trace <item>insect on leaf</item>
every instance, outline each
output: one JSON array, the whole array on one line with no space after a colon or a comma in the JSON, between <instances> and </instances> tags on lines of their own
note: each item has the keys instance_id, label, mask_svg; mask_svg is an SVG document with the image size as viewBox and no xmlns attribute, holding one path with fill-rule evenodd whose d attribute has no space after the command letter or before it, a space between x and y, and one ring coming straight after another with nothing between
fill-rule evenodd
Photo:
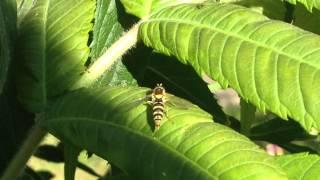
<instances>
[{"instance_id":1,"label":"insect on leaf","mask_svg":"<svg viewBox=\"0 0 320 180\"><path fill-rule=\"evenodd\" d=\"M204 74L217 81L224 87L231 86L245 99L263 111L269 110L285 119L289 116L301 124L305 129L309 130L313 127L319 130L320 126L320 80L320 64L318 60L320 53L320 37L314 34L280 21L273 21L262 15L243 7L231 4L212 3L206 5L199 9L196 5L185 4L163 9L153 15L140 26L139 34L144 43L165 54L176 56L182 63L191 65L200 76Z\"/></svg>"},{"instance_id":2,"label":"insect on leaf","mask_svg":"<svg viewBox=\"0 0 320 180\"><path fill-rule=\"evenodd\" d=\"M46 120L41 122L50 132L64 141L85 149L108 160L124 171L134 179L146 180L153 179L195 179L199 180L218 179L222 180L253 179L262 179L285 180L286 176L275 162L272 157L268 155L250 140L227 127L212 122L212 118L209 114L195 106L188 106L189 110L175 109L174 105L170 105L169 120L163 123L158 131L154 132L152 125L147 121L148 104L141 104L122 109L126 105L130 105L133 101L145 98L150 89L131 87L122 88L118 87L104 87L106 88L83 89L75 91L59 99L46 114ZM175 96L168 97L175 102ZM184 104L183 100L177 101Z\"/></svg>"}]
</instances>

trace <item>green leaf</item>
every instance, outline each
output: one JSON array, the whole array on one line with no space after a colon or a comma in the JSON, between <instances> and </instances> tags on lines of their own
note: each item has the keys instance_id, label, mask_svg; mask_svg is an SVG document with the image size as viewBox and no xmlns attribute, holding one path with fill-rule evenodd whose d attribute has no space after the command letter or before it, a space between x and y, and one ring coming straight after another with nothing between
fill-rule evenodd
<instances>
[{"instance_id":1,"label":"green leaf","mask_svg":"<svg viewBox=\"0 0 320 180\"><path fill-rule=\"evenodd\" d=\"M18 50L19 54L18 70L19 74L17 76L18 95L21 101L29 111L37 112L42 111L50 98L59 95L65 91L79 78L80 74L84 72L84 65L88 58L89 50L87 46L88 34L92 27L91 21L93 20L94 0L71 0L67 1L61 0L44 0L36 2L35 6L30 10L21 23L20 27L19 44Z\"/></svg>"},{"instance_id":2,"label":"green leaf","mask_svg":"<svg viewBox=\"0 0 320 180\"><path fill-rule=\"evenodd\" d=\"M97 2L97 6L95 14L95 23L93 29L93 40L91 45L90 46L92 49L90 53L92 59L90 60L93 62L103 54L106 49L107 49L120 37L124 30L122 26L118 20L118 11L117 9L115 0L98 0Z\"/></svg>"},{"instance_id":3,"label":"green leaf","mask_svg":"<svg viewBox=\"0 0 320 180\"><path fill-rule=\"evenodd\" d=\"M162 8L179 4L184 3L201 3L207 0L120 0L123 5L124 6L127 13L132 14L136 16L141 18L145 17L158 10Z\"/></svg>"},{"instance_id":4,"label":"green leaf","mask_svg":"<svg viewBox=\"0 0 320 180\"><path fill-rule=\"evenodd\" d=\"M17 0L17 6L18 10L17 8L18 13L17 11L18 21L17 23L18 27L19 27L24 18L36 3L34 2L37 0Z\"/></svg>"},{"instance_id":5,"label":"green leaf","mask_svg":"<svg viewBox=\"0 0 320 180\"><path fill-rule=\"evenodd\" d=\"M3 92L4 87L8 77L10 63L12 58L12 54L14 42L16 37L16 23L17 19L16 14L16 2L13 0L3 0L1 1L0 2L0 94L4 93Z\"/></svg>"},{"instance_id":6,"label":"green leaf","mask_svg":"<svg viewBox=\"0 0 320 180\"><path fill-rule=\"evenodd\" d=\"M33 123L33 116L25 111L20 105L17 101L15 94L15 88L13 85L13 76L15 72L12 68L13 50L17 34L16 26L17 20L17 9L15 0L1 0L0 3L0 125L0 140L1 144L0 165L0 176L7 167L10 161L14 156L19 149L20 146Z\"/></svg>"},{"instance_id":7,"label":"green leaf","mask_svg":"<svg viewBox=\"0 0 320 180\"><path fill-rule=\"evenodd\" d=\"M73 92L57 101L46 115L46 120L41 123L53 134L63 140L101 156L122 169L135 179L229 179L286 179L285 175L274 162L272 157L268 155L256 145L240 134L224 126L212 122L211 116L197 107L182 99L168 95L168 101L165 106L166 113L159 130L153 131L153 124L151 108L146 103L146 97L150 90L143 88L129 88L111 87L107 88L84 89Z\"/></svg>"},{"instance_id":8,"label":"green leaf","mask_svg":"<svg viewBox=\"0 0 320 180\"><path fill-rule=\"evenodd\" d=\"M315 8L320 10L320 1L316 0L284 0L290 3L295 4L298 2L302 3L308 10L312 12L312 9Z\"/></svg>"},{"instance_id":9,"label":"green leaf","mask_svg":"<svg viewBox=\"0 0 320 180\"><path fill-rule=\"evenodd\" d=\"M105 51L107 49L123 34L124 30L119 20L119 16L124 15L124 12L117 8L115 0L98 0L97 3L96 17L94 26L93 35L93 41L91 45L91 63L94 63ZM132 76L125 65L123 63L121 58L117 62L112 65L110 69L102 75L99 79L94 82L93 87L102 87L107 85L120 86L137 85L136 80Z\"/></svg>"},{"instance_id":10,"label":"green leaf","mask_svg":"<svg viewBox=\"0 0 320 180\"><path fill-rule=\"evenodd\" d=\"M311 180L316 179L318 178L315 178L320 176L320 157L317 155L310 155L306 153L298 153L300 154L295 154L280 156L277 157L276 160L283 168L288 175L289 179L292 180Z\"/></svg>"},{"instance_id":11,"label":"green leaf","mask_svg":"<svg viewBox=\"0 0 320 180\"><path fill-rule=\"evenodd\" d=\"M320 64L317 60L320 53L320 36L302 30L286 23L270 20L266 17L242 7L230 4L223 4L215 3L200 8L195 5L181 5L164 9L155 14L141 25L139 34L145 44L167 55L175 55L182 63L191 65L199 75L206 74L220 83L224 87L231 86L245 99L263 111L269 110L283 118L291 117L309 131L312 127L320 130L320 103L320 93L320 81L316 81L320 75Z\"/></svg>"}]
</instances>

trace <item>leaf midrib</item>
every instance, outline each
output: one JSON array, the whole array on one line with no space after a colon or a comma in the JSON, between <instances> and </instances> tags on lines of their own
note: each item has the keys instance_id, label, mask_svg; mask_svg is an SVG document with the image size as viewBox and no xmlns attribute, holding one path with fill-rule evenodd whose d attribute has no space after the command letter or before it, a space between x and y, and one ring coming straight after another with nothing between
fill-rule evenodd
<instances>
[{"instance_id":1,"label":"leaf midrib","mask_svg":"<svg viewBox=\"0 0 320 180\"><path fill-rule=\"evenodd\" d=\"M147 139L155 144L160 146L164 149L166 149L177 156L178 157L183 161L186 161L190 163L195 167L198 167L198 169L206 174L211 178L214 179L218 179L218 178L214 176L207 170L198 164L194 162L183 154L178 151L170 146L166 144L161 141L157 141L157 143L154 139L156 138L152 138L148 136L133 130L130 128L114 123L106 121L103 119L96 119L80 117L61 117L57 118L50 118L46 120L49 121L54 121L52 122L54 123L50 122L51 124L58 123L59 125L59 121L63 121L66 122L70 121L71 123L78 122L81 124L86 123L91 122L94 124L98 124L98 123L109 126L115 127L117 129L121 129L118 131L126 131L140 137ZM196 124L194 123L190 124L188 125L190 126Z\"/></svg>"},{"instance_id":2,"label":"leaf midrib","mask_svg":"<svg viewBox=\"0 0 320 180\"><path fill-rule=\"evenodd\" d=\"M260 43L251 39L247 38L244 38L244 37L234 33L226 31L223 31L219 28L218 28L204 24L199 23L195 21L188 20L182 19L175 19L174 17L172 18L155 18L146 20L142 25L145 23L159 22L160 23L166 23L170 22L180 24L184 23L185 24L193 27L194 28L204 28L208 29L212 31L215 31L219 33L224 34L227 36L230 36L252 44L263 48L268 49L279 54L287 57L298 62L298 64L306 64L312 67L317 70L320 68L316 66L316 65L309 62L302 61L304 60L299 58L301 57L293 56L291 54L281 51L280 51L275 47L265 45L267 44ZM265 21L269 21L271 20L267 20Z\"/></svg>"}]
</instances>

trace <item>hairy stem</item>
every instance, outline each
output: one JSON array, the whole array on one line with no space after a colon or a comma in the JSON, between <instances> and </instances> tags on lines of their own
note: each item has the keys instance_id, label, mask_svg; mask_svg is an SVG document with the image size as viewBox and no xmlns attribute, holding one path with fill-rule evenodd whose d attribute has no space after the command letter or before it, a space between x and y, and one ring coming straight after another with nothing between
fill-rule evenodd
<instances>
[{"instance_id":1,"label":"hairy stem","mask_svg":"<svg viewBox=\"0 0 320 180\"><path fill-rule=\"evenodd\" d=\"M140 23L138 23L135 25L127 32L121 37L108 49L107 49L105 53L94 62L82 76L73 86L71 89L77 89L83 87L87 87L103 74L104 72L110 68L112 64L128 51L131 48L136 44L138 37L138 30Z\"/></svg>"},{"instance_id":2,"label":"hairy stem","mask_svg":"<svg viewBox=\"0 0 320 180\"><path fill-rule=\"evenodd\" d=\"M27 138L22 145L12 161L10 163L3 175L1 179L2 180L10 180L17 179L17 178L23 170L28 160L32 155L38 146L38 145L46 134L46 131L40 127L38 123L36 123L31 130L31 131Z\"/></svg>"}]
</instances>

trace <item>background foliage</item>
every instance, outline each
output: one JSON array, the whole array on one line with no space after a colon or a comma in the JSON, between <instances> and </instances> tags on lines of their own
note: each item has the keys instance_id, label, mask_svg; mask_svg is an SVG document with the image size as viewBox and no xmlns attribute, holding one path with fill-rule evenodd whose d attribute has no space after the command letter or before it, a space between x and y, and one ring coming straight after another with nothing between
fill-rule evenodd
<instances>
[{"instance_id":1,"label":"background foliage","mask_svg":"<svg viewBox=\"0 0 320 180\"><path fill-rule=\"evenodd\" d=\"M67 1L57 0L2 0L0 4L0 128L2 148L0 159L0 169L4 178L18 175L24 163L21 159L28 159L28 152L33 150L43 135L34 133L38 129L44 128L63 142L57 145L41 145L34 155L55 163L65 162L65 179L74 179L76 166L100 179L312 179L319 176L319 155L320 149L318 133L320 125L319 112L320 89L319 78L319 11L320 5L317 1L307 0L270 1L266 0L222 0L218 1L188 0L130 0L71 0ZM152 116L152 107L146 103L153 87L159 82L163 83L168 93L168 101L165 105L165 115L160 129L155 131ZM89 158L93 153L109 161L104 173L98 173L83 163L79 163L77 158L81 150L86 150ZM233 88L239 95L236 106L241 106L240 116L232 116L224 111L227 107L222 103L224 88ZM48 171L39 173L27 166L19 177L30 179L47 179L55 175ZM100 67L105 70L90 83L82 83L84 77L99 74L91 69L96 63L111 64ZM128 38L122 45L118 44L120 38ZM274 157L268 154L279 155ZM15 155L20 146L20 151Z\"/></svg>"}]
</instances>

